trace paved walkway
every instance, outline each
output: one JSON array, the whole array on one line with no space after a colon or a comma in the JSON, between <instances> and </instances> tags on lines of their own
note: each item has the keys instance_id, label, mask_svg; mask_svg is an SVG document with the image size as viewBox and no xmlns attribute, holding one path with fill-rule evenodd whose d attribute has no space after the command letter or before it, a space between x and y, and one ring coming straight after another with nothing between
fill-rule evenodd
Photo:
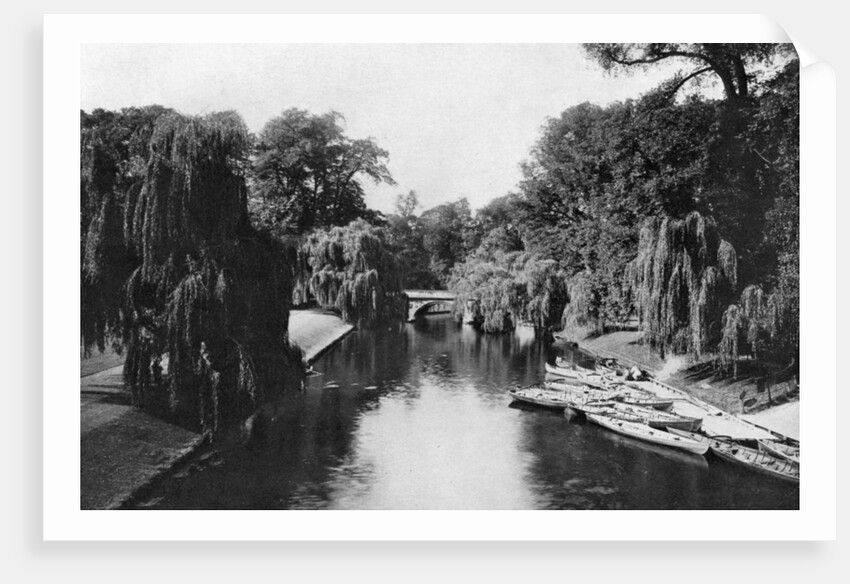
<instances>
[{"instance_id":1,"label":"paved walkway","mask_svg":"<svg viewBox=\"0 0 850 584\"><path fill-rule=\"evenodd\" d=\"M123 366L118 366L81 378L81 509L115 509L132 497L137 491L194 450L202 441L201 435L167 423L132 407L129 393L124 386L122 376Z\"/></svg>"}]
</instances>

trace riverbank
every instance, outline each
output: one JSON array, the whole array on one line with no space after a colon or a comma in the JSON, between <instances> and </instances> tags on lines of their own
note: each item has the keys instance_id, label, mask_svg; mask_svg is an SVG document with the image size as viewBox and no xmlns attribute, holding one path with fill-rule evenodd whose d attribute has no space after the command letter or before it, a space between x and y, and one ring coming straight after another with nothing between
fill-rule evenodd
<instances>
[{"instance_id":1,"label":"riverbank","mask_svg":"<svg viewBox=\"0 0 850 584\"><path fill-rule=\"evenodd\" d=\"M290 312L289 330L290 338L296 342L304 351L306 363L311 364L338 341L353 330L353 326L344 322L339 316L332 312L318 309L311 309L307 310L294 310Z\"/></svg>"},{"instance_id":2,"label":"riverbank","mask_svg":"<svg viewBox=\"0 0 850 584\"><path fill-rule=\"evenodd\" d=\"M123 382L123 358L108 350L105 354L81 360L81 436L80 467L81 509L117 509L166 472L194 453L203 442L202 436L133 408L130 394ZM332 313L320 310L291 311L289 331L291 338L303 348L307 363L311 363L354 328Z\"/></svg>"},{"instance_id":3,"label":"riverbank","mask_svg":"<svg viewBox=\"0 0 850 584\"><path fill-rule=\"evenodd\" d=\"M651 373L655 378L683 391L697 399L744 420L795 439L799 439L799 399L773 406L756 413L744 414L740 396L745 392L752 393L757 388L754 377L735 379L717 379L698 367L689 367L686 359L681 357L671 357L665 360L650 351L648 347L640 343L641 333L637 331L618 331L582 340L579 344L582 349L604 357L612 357L629 366L635 365Z\"/></svg>"}]
</instances>

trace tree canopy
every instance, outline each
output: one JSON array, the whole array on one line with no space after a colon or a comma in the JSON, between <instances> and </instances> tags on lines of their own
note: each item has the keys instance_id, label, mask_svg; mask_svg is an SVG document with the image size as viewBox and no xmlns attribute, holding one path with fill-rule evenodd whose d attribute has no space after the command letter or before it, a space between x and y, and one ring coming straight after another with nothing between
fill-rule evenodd
<instances>
[{"instance_id":1,"label":"tree canopy","mask_svg":"<svg viewBox=\"0 0 850 584\"><path fill-rule=\"evenodd\" d=\"M376 219L377 213L366 208L361 180L370 179L376 183L395 184L386 165L389 153L379 147L372 138L352 139L346 136L340 124L342 115L333 111L316 116L300 109L288 109L265 125L257 140L252 174L253 192L257 202L251 207L260 222L287 233L303 233L312 229L346 225L356 218Z\"/></svg>"},{"instance_id":2,"label":"tree canopy","mask_svg":"<svg viewBox=\"0 0 850 584\"><path fill-rule=\"evenodd\" d=\"M93 207L100 196L100 208L84 232L82 340L85 347L102 346L106 337L117 336L127 351L123 377L132 391L134 403L143 408L166 411L188 425L215 434L228 422L248 416L259 403L288 389L300 387L304 376L301 352L288 341L288 311L291 288L291 269L286 248L249 225L244 171L251 139L242 119L232 111L194 117L162 112L152 124L143 171L125 192L118 184L106 194L92 181L82 190L83 208Z\"/></svg>"},{"instance_id":3,"label":"tree canopy","mask_svg":"<svg viewBox=\"0 0 850 584\"><path fill-rule=\"evenodd\" d=\"M485 253L471 257L453 268L449 286L456 295L454 314L459 319L470 316L487 332L501 332L512 329L518 325L529 325L539 329L551 328L559 324L567 298L566 275L560 268L557 261L522 252L498 252L491 254Z\"/></svg>"},{"instance_id":4,"label":"tree canopy","mask_svg":"<svg viewBox=\"0 0 850 584\"><path fill-rule=\"evenodd\" d=\"M681 64L682 69L662 86L665 91L674 93L686 83L692 80L698 80L707 73L716 76L722 84L727 99L736 100L748 98L755 75L753 70L756 66L771 64L776 57L787 57L793 53L793 46L789 44L765 43L640 43L600 44L591 43L583 45L588 55L596 60L605 70L620 71L629 68L647 68L663 61L676 61Z\"/></svg>"},{"instance_id":5,"label":"tree canopy","mask_svg":"<svg viewBox=\"0 0 850 584\"><path fill-rule=\"evenodd\" d=\"M576 338L639 318L649 343L661 352L684 352L695 358L717 353L722 368L744 354L794 361L798 349L799 281L798 63L790 45L762 44L585 44L587 54L612 74L651 67L665 60L681 65L671 78L640 98L604 106L581 103L546 121L529 160L524 162L519 192L495 203L490 216L480 211L471 224L466 259L453 274L452 287L477 301L471 290L479 285L490 292L479 298L491 313L487 326L491 331L505 328L500 322L521 311L509 308L516 297L513 274L495 258L497 252L521 250L541 260L552 260L567 282L563 325ZM724 99L710 99L699 93L677 94L688 82L697 87L713 78L724 87Z\"/></svg>"}]
</instances>

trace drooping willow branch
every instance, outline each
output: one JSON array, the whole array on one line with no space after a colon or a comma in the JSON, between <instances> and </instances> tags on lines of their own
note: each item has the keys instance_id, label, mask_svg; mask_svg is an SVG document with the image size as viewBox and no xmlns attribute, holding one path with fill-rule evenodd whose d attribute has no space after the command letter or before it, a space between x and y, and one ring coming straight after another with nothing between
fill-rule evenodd
<instances>
[{"instance_id":1,"label":"drooping willow branch","mask_svg":"<svg viewBox=\"0 0 850 584\"><path fill-rule=\"evenodd\" d=\"M402 269L397 257L388 247L385 235L382 230L358 219L345 226L315 231L307 237L299 247L293 297L294 304L304 304L313 299L321 306L338 310L345 321L362 326L370 326L383 322L400 320L405 316L406 303L402 287Z\"/></svg>"},{"instance_id":2,"label":"drooping willow branch","mask_svg":"<svg viewBox=\"0 0 850 584\"><path fill-rule=\"evenodd\" d=\"M294 255L268 236L255 231L248 222L245 181L242 171L250 137L239 115L227 112L195 118L169 113L158 118L151 134L147 161L142 180L127 191L122 210L116 201L106 202L87 234L82 279L112 286L110 293L118 305L122 323L121 337L127 353L123 375L137 406L167 411L191 426L215 434L227 423L248 416L259 403L301 385L303 377L302 353L288 338L289 300L292 288L291 272ZM91 312L93 339L97 337L105 310Z\"/></svg>"},{"instance_id":3,"label":"drooping willow branch","mask_svg":"<svg viewBox=\"0 0 850 584\"><path fill-rule=\"evenodd\" d=\"M487 332L503 332L522 324L541 329L554 326L559 322L567 299L566 276L556 261L544 259L536 255L522 252L498 252L493 255L474 256L454 267L448 287L456 294L454 313L456 318L470 317Z\"/></svg>"},{"instance_id":4,"label":"drooping willow branch","mask_svg":"<svg viewBox=\"0 0 850 584\"><path fill-rule=\"evenodd\" d=\"M629 264L628 275L640 319L650 345L662 352L688 353L697 358L715 346L719 339L719 324L721 314L737 284L737 257L732 246L720 238L714 221L693 210L683 221L667 217L660 220L656 218L648 220L641 229L637 257Z\"/></svg>"}]
</instances>

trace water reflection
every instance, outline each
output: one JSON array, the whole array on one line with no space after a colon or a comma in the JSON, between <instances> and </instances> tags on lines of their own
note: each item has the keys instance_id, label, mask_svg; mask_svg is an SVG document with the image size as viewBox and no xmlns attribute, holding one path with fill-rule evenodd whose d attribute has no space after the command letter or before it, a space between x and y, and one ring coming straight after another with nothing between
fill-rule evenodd
<instances>
[{"instance_id":1,"label":"water reflection","mask_svg":"<svg viewBox=\"0 0 850 584\"><path fill-rule=\"evenodd\" d=\"M444 317L429 317L396 330L354 331L314 365L321 375L309 378L307 390L266 408L256 420L249 441L222 446L162 484L140 507L183 509L613 509L798 508L798 491L726 465L644 444L555 412L511 405L505 389L543 380L543 364L559 355L580 364L588 362L584 356L565 347L548 345L524 330L511 335L486 335Z\"/></svg>"}]
</instances>

